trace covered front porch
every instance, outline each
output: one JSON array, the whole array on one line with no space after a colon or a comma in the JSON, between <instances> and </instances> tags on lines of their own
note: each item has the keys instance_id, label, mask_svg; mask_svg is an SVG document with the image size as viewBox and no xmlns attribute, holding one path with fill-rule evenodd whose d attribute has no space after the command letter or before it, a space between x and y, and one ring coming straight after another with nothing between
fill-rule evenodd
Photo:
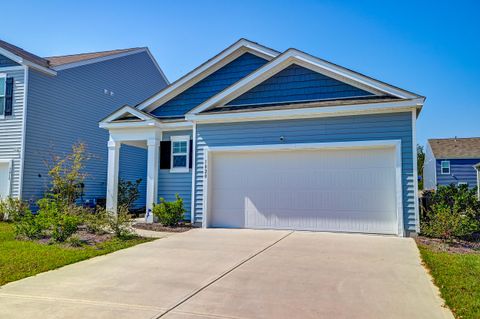
<instances>
[{"instance_id":1,"label":"covered front porch","mask_svg":"<svg viewBox=\"0 0 480 319\"><path fill-rule=\"evenodd\" d=\"M163 121L130 106L125 106L109 116L100 122L100 127L109 130L108 151L108 165L106 199L106 209L113 213L117 213L118 207L118 192L121 150L122 144L147 150L146 172L145 221L151 224L154 220L152 212L153 207L158 201L159 197L164 197L168 200L173 194L180 193L187 203L191 203L192 165L192 158L191 151L193 143L192 136L192 123L178 120L169 120ZM165 180L165 186L159 191L159 177ZM193 213L189 216L193 221ZM138 165L145 165L145 163L138 163ZM171 180L175 183L166 183Z\"/></svg>"}]
</instances>

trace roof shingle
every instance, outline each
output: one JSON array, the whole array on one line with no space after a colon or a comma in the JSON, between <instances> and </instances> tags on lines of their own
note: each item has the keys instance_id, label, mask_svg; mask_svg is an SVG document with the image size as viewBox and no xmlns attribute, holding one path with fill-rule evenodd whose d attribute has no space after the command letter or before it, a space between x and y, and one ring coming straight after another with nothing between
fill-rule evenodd
<instances>
[{"instance_id":1,"label":"roof shingle","mask_svg":"<svg viewBox=\"0 0 480 319\"><path fill-rule=\"evenodd\" d=\"M472 138L459 138L437 139L429 139L428 142L436 159L451 159L474 158L480 158L480 137L476 137Z\"/></svg>"}]
</instances>

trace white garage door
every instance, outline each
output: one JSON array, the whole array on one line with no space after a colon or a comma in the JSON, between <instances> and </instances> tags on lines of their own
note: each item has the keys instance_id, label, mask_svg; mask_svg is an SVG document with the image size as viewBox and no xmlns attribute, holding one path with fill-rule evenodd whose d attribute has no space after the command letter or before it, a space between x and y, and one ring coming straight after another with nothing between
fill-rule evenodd
<instances>
[{"instance_id":1,"label":"white garage door","mask_svg":"<svg viewBox=\"0 0 480 319\"><path fill-rule=\"evenodd\" d=\"M211 227L260 228L310 230L398 234L396 206L396 190L395 149L391 148L364 149L253 151L237 152L216 152L211 155L209 185L208 223Z\"/></svg>"},{"instance_id":2,"label":"white garage door","mask_svg":"<svg viewBox=\"0 0 480 319\"><path fill-rule=\"evenodd\" d=\"M10 196L10 164L7 162L0 162L0 199Z\"/></svg>"}]
</instances>

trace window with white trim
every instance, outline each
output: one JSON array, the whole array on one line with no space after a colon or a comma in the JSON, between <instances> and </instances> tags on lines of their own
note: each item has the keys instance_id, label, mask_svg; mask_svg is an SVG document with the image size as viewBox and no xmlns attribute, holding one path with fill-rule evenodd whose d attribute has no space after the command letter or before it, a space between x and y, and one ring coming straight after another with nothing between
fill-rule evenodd
<instances>
[{"instance_id":1,"label":"window with white trim","mask_svg":"<svg viewBox=\"0 0 480 319\"><path fill-rule=\"evenodd\" d=\"M0 74L0 116L5 114L6 96L6 74Z\"/></svg>"},{"instance_id":2,"label":"window with white trim","mask_svg":"<svg viewBox=\"0 0 480 319\"><path fill-rule=\"evenodd\" d=\"M171 136L171 167L170 172L189 172L189 148L190 136Z\"/></svg>"},{"instance_id":3,"label":"window with white trim","mask_svg":"<svg viewBox=\"0 0 480 319\"><path fill-rule=\"evenodd\" d=\"M466 182L458 182L458 184L456 185L460 186L464 185L468 186L468 183Z\"/></svg>"},{"instance_id":4,"label":"window with white trim","mask_svg":"<svg viewBox=\"0 0 480 319\"><path fill-rule=\"evenodd\" d=\"M447 175L445 174L450 174L450 161L441 161L441 174Z\"/></svg>"}]
</instances>

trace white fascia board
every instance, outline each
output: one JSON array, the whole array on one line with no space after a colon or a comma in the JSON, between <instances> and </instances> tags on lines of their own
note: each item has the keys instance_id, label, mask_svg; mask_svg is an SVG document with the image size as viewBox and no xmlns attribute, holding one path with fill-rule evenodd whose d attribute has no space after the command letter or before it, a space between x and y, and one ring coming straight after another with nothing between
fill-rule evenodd
<instances>
[{"instance_id":1,"label":"white fascia board","mask_svg":"<svg viewBox=\"0 0 480 319\"><path fill-rule=\"evenodd\" d=\"M57 66L53 68L54 70L59 71L72 68L86 65L105 61L126 56L143 52L147 51L147 49L145 48L141 48L139 49L110 55L102 57L94 58L86 60L70 63Z\"/></svg>"},{"instance_id":2,"label":"white fascia board","mask_svg":"<svg viewBox=\"0 0 480 319\"><path fill-rule=\"evenodd\" d=\"M129 113L139 118L140 119L145 121L150 120L156 120L155 118L145 113L140 111L133 107L126 105L115 111L114 112L99 122L102 124L109 123L118 119L122 117L125 113Z\"/></svg>"},{"instance_id":3,"label":"white fascia board","mask_svg":"<svg viewBox=\"0 0 480 319\"><path fill-rule=\"evenodd\" d=\"M416 99L414 100L400 101L396 102L374 103L325 107L314 107L291 109L263 111L256 111L232 113L206 114L186 114L186 120L191 121L195 121L199 123L214 122L237 122L246 121L269 120L303 118L327 117L379 113L395 113L404 111L409 113L413 109L421 108L423 101L422 99Z\"/></svg>"},{"instance_id":4,"label":"white fascia board","mask_svg":"<svg viewBox=\"0 0 480 319\"><path fill-rule=\"evenodd\" d=\"M0 49L0 54L4 55L4 56L13 61L24 66L30 67L39 71L45 73L49 75L57 75L56 71L34 63L30 61L26 60L21 57L16 55L5 49L1 48Z\"/></svg>"},{"instance_id":5,"label":"white fascia board","mask_svg":"<svg viewBox=\"0 0 480 319\"><path fill-rule=\"evenodd\" d=\"M189 73L179 79L150 98L139 104L137 108L141 110L151 111L164 103L173 97L177 95L230 62L245 52L249 52L270 60L279 55L279 52L273 50L245 39L241 39L210 60L201 65Z\"/></svg>"},{"instance_id":6,"label":"white fascia board","mask_svg":"<svg viewBox=\"0 0 480 319\"><path fill-rule=\"evenodd\" d=\"M192 123L186 121L167 123L163 123L155 119L150 120L142 121L137 121L127 122L129 121L121 122L101 122L98 127L109 130L114 129L120 129L145 128L149 128L154 127L158 128L164 131L183 130L192 128Z\"/></svg>"},{"instance_id":7,"label":"white fascia board","mask_svg":"<svg viewBox=\"0 0 480 319\"><path fill-rule=\"evenodd\" d=\"M378 81L312 56L295 49L289 49L265 65L254 72L206 101L190 111L188 114L195 114L216 106L223 106L275 74L295 63L307 68L368 91L375 94L384 93L405 99L411 99L422 98L419 96Z\"/></svg>"}]
</instances>

